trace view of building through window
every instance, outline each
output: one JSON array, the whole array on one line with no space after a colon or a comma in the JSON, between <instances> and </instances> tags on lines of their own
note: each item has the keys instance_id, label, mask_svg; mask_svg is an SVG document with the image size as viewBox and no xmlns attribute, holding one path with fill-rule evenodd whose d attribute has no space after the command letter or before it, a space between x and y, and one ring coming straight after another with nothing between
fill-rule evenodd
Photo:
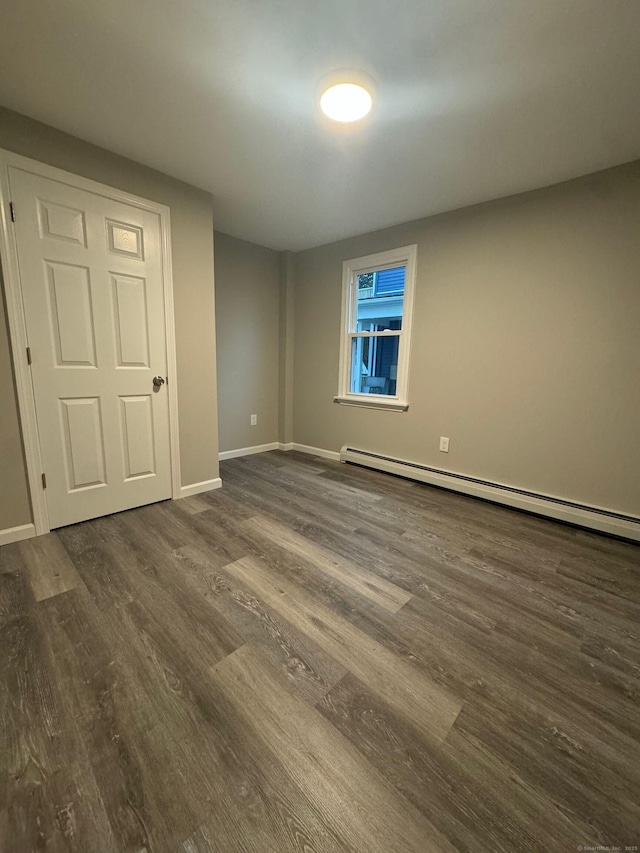
<instances>
[{"instance_id":1,"label":"view of building through window","mask_svg":"<svg viewBox=\"0 0 640 853\"><path fill-rule=\"evenodd\" d=\"M357 274L356 333L371 333L352 338L350 393L395 396L398 366L399 335L388 333L402 330L402 323L406 265Z\"/></svg>"}]
</instances>

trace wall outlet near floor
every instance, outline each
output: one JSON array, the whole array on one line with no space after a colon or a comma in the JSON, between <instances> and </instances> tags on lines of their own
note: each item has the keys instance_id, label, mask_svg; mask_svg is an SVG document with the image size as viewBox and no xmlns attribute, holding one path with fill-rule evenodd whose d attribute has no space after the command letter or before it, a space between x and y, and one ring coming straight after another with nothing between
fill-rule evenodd
<instances>
[{"instance_id":1,"label":"wall outlet near floor","mask_svg":"<svg viewBox=\"0 0 640 853\"><path fill-rule=\"evenodd\" d=\"M444 437L440 436L439 450L443 452L449 452L449 437Z\"/></svg>"},{"instance_id":2,"label":"wall outlet near floor","mask_svg":"<svg viewBox=\"0 0 640 853\"><path fill-rule=\"evenodd\" d=\"M257 425L257 414L251 414L250 417L250 425L254 426Z\"/></svg>"}]
</instances>

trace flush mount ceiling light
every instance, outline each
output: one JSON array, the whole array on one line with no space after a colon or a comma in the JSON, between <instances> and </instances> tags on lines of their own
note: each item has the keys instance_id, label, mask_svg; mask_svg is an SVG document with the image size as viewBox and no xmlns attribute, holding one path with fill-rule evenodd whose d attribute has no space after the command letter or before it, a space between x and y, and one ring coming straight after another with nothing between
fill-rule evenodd
<instances>
[{"instance_id":1,"label":"flush mount ceiling light","mask_svg":"<svg viewBox=\"0 0 640 853\"><path fill-rule=\"evenodd\" d=\"M362 86L352 83L340 83L329 88L321 95L320 104L322 111L330 118L336 121L346 123L360 120L369 113L372 107L372 98L369 92Z\"/></svg>"}]
</instances>

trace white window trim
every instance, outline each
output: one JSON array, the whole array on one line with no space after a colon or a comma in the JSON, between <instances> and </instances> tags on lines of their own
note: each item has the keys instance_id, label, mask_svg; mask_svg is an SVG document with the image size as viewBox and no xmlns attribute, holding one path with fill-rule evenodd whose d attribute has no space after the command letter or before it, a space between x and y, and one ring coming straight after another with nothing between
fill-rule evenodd
<instances>
[{"instance_id":1,"label":"white window trim","mask_svg":"<svg viewBox=\"0 0 640 853\"><path fill-rule=\"evenodd\" d=\"M408 386L413 309L417 263L417 245L415 244L346 261L343 265L342 310L338 393L333 399L338 404L396 411L406 411L408 407ZM352 338L362 336L371 337L371 333L356 333L357 290L355 284L358 274L406 264L402 325L401 330L391 330L375 333L376 337L399 336L399 353L395 396L371 394L358 394L350 392L351 350Z\"/></svg>"}]
</instances>

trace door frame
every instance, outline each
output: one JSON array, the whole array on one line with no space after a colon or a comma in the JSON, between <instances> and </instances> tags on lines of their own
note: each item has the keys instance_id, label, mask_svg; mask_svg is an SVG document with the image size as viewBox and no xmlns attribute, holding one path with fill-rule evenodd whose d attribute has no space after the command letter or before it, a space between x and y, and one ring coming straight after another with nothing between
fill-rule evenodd
<instances>
[{"instance_id":1,"label":"door frame","mask_svg":"<svg viewBox=\"0 0 640 853\"><path fill-rule=\"evenodd\" d=\"M13 363L35 534L42 535L50 531L47 503L42 481L43 471L32 374L27 359L28 337L19 270L17 240L13 224L9 180L9 167L16 167L43 178L52 179L72 187L158 214L160 221L161 253L167 360L170 455L172 499L180 498L181 488L175 335L171 246L170 207L128 193L0 148L0 256L7 309L11 352Z\"/></svg>"}]
</instances>

